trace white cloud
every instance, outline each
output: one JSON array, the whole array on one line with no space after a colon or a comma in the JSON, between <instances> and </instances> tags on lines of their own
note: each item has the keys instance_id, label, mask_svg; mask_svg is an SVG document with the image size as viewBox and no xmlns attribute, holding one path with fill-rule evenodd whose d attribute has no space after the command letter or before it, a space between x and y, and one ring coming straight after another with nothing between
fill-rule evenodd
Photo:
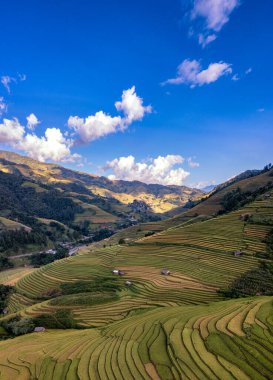
<instances>
[{"instance_id":1,"label":"white cloud","mask_svg":"<svg viewBox=\"0 0 273 380\"><path fill-rule=\"evenodd\" d=\"M7 106L3 97L0 97L0 116L4 113L6 112L7 108Z\"/></svg>"},{"instance_id":2,"label":"white cloud","mask_svg":"<svg viewBox=\"0 0 273 380\"><path fill-rule=\"evenodd\" d=\"M21 81L25 81L27 78L25 74L20 74L18 73L16 78L14 77L8 76L10 75L5 75L1 77L1 82L2 84L6 89L9 94L11 91L10 87L11 83L17 83L17 80Z\"/></svg>"},{"instance_id":3,"label":"white cloud","mask_svg":"<svg viewBox=\"0 0 273 380\"><path fill-rule=\"evenodd\" d=\"M122 100L115 103L116 110L123 111L124 117L118 116L112 116L107 114L103 111L99 111L93 115L83 118L76 116L70 116L68 120L68 126L74 130L82 143L87 143L98 139L109 134L124 130L132 123L138 120L142 120L145 114L152 112L152 106L143 106L143 99L138 96L135 91L135 86L122 92Z\"/></svg>"},{"instance_id":4,"label":"white cloud","mask_svg":"<svg viewBox=\"0 0 273 380\"><path fill-rule=\"evenodd\" d=\"M199 43L203 48L217 38L217 34L229 20L230 16L234 9L240 5L240 0L195 0L193 8L190 13L192 21L198 20L203 20L203 24L201 27L203 33L199 33L198 39ZM198 23L198 27L200 30L200 23ZM191 34L194 34L193 30Z\"/></svg>"},{"instance_id":5,"label":"white cloud","mask_svg":"<svg viewBox=\"0 0 273 380\"><path fill-rule=\"evenodd\" d=\"M0 143L2 143L13 146L18 142L22 140L25 132L25 128L19 123L18 119L15 118L11 120L7 119L3 119L3 121L0 125Z\"/></svg>"},{"instance_id":6,"label":"white cloud","mask_svg":"<svg viewBox=\"0 0 273 380\"><path fill-rule=\"evenodd\" d=\"M239 4L239 0L195 0L193 9L191 13L191 19L201 18L205 19L205 25L206 29L216 31L214 32L219 32L222 28L229 20L230 15L233 11Z\"/></svg>"},{"instance_id":7,"label":"white cloud","mask_svg":"<svg viewBox=\"0 0 273 380\"><path fill-rule=\"evenodd\" d=\"M251 67L249 68L245 71L246 76L247 75L250 74L253 70Z\"/></svg>"},{"instance_id":8,"label":"white cloud","mask_svg":"<svg viewBox=\"0 0 273 380\"><path fill-rule=\"evenodd\" d=\"M240 80L239 75L238 74L234 74L231 79L234 81L236 81Z\"/></svg>"},{"instance_id":9,"label":"white cloud","mask_svg":"<svg viewBox=\"0 0 273 380\"><path fill-rule=\"evenodd\" d=\"M181 165L184 161L183 157L179 155L158 156L157 158L152 158L145 162L136 162L134 157L131 155L126 157L120 157L108 162L104 169L105 171L112 170L113 174L109 175L108 178L113 180L118 179L130 181L136 180L150 184L175 185L182 185L184 181L190 174L181 167ZM179 167L175 166L179 165Z\"/></svg>"},{"instance_id":10,"label":"white cloud","mask_svg":"<svg viewBox=\"0 0 273 380\"><path fill-rule=\"evenodd\" d=\"M189 167L192 168L196 168L200 166L201 165L197 162L193 161L193 159L194 158L190 157L187 159Z\"/></svg>"},{"instance_id":11,"label":"white cloud","mask_svg":"<svg viewBox=\"0 0 273 380\"><path fill-rule=\"evenodd\" d=\"M9 94L11 92L10 87L10 85L11 83L16 81L16 79L7 75L1 77L1 82L6 89Z\"/></svg>"},{"instance_id":12,"label":"white cloud","mask_svg":"<svg viewBox=\"0 0 273 380\"><path fill-rule=\"evenodd\" d=\"M125 120L126 124L130 124L135 121L140 120L142 120L145 114L146 113L150 113L152 112L152 108L149 104L149 106L143 106L143 99L138 96L137 95L135 91L135 86L127 90L124 90L122 94L122 100L115 103L115 106L118 111L123 111L123 112L125 116Z\"/></svg>"},{"instance_id":13,"label":"white cloud","mask_svg":"<svg viewBox=\"0 0 273 380\"><path fill-rule=\"evenodd\" d=\"M122 120L120 116L113 117L104 113L103 111L100 111L95 114L84 119L77 116L70 116L68 120L68 126L74 129L74 130L79 137L82 143L87 143L93 141L109 134L114 133L122 129Z\"/></svg>"},{"instance_id":14,"label":"white cloud","mask_svg":"<svg viewBox=\"0 0 273 380\"><path fill-rule=\"evenodd\" d=\"M33 133L26 133L25 127L20 124L17 118L13 119L14 120L4 119L0 126L0 142L13 148L24 152L30 157L43 162L47 160L50 160L58 162L72 162L76 160L80 157L78 154L72 154L70 149L73 144L73 141L64 137L60 129L54 128L47 128L44 136L39 137Z\"/></svg>"},{"instance_id":15,"label":"white cloud","mask_svg":"<svg viewBox=\"0 0 273 380\"><path fill-rule=\"evenodd\" d=\"M26 74L22 74L18 73L18 77L20 81L25 81L27 78Z\"/></svg>"},{"instance_id":16,"label":"white cloud","mask_svg":"<svg viewBox=\"0 0 273 380\"><path fill-rule=\"evenodd\" d=\"M60 129L56 128L47 128L44 136L40 137L34 134L27 134L24 139L16 144L16 148L21 150L25 152L30 157L38 160L42 162L49 160L60 162L73 162L80 157L78 154L71 154L70 149L73 143L72 141L65 138L62 133Z\"/></svg>"},{"instance_id":17,"label":"white cloud","mask_svg":"<svg viewBox=\"0 0 273 380\"><path fill-rule=\"evenodd\" d=\"M215 40L216 40L217 37L216 34L211 34L207 35L207 36L203 34L199 34L198 39L199 44L203 47L203 48Z\"/></svg>"},{"instance_id":18,"label":"white cloud","mask_svg":"<svg viewBox=\"0 0 273 380\"><path fill-rule=\"evenodd\" d=\"M216 185L216 181L214 180L210 181L202 181L195 183L191 184L190 186L193 188L199 189L203 189L210 186L214 186Z\"/></svg>"},{"instance_id":19,"label":"white cloud","mask_svg":"<svg viewBox=\"0 0 273 380\"><path fill-rule=\"evenodd\" d=\"M211 63L207 69L202 69L200 62L196 60L191 60L185 59L178 67L177 72L177 76L162 83L162 85L171 84L184 84L188 85L192 88L203 85L212 83L216 81L221 77L232 73L232 69L230 64L221 61L217 63Z\"/></svg>"},{"instance_id":20,"label":"white cloud","mask_svg":"<svg viewBox=\"0 0 273 380\"><path fill-rule=\"evenodd\" d=\"M37 125L41 123L40 122L34 113L32 113L26 118L27 120L27 127L32 130L34 130Z\"/></svg>"}]
</instances>

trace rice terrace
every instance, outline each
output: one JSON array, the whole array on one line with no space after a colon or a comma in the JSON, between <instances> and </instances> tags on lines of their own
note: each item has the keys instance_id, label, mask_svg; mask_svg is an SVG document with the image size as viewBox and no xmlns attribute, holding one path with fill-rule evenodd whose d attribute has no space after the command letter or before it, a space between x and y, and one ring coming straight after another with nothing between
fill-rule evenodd
<instances>
[{"instance_id":1,"label":"rice terrace","mask_svg":"<svg viewBox=\"0 0 273 380\"><path fill-rule=\"evenodd\" d=\"M255 1L235 0L10 0L1 2L0 77L0 380L273 380L273 113L272 92L273 43L272 0Z\"/></svg>"}]
</instances>

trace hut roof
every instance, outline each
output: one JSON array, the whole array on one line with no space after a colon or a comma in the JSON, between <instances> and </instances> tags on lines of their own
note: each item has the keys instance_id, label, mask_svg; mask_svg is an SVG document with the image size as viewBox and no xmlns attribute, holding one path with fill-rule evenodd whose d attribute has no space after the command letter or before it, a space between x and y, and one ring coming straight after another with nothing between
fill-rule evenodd
<instances>
[{"instance_id":1,"label":"hut roof","mask_svg":"<svg viewBox=\"0 0 273 380\"><path fill-rule=\"evenodd\" d=\"M35 327L34 330L34 332L44 332L45 331L45 327Z\"/></svg>"},{"instance_id":2,"label":"hut roof","mask_svg":"<svg viewBox=\"0 0 273 380\"><path fill-rule=\"evenodd\" d=\"M165 268L161 270L161 274L165 275L169 275L170 273L171 272L167 269Z\"/></svg>"}]
</instances>

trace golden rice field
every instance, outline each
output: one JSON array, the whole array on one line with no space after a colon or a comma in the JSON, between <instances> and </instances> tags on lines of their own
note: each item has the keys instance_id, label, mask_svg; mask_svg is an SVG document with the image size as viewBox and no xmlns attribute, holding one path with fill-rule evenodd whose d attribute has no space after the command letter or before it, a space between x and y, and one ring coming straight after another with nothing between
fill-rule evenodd
<instances>
[{"instance_id":1,"label":"golden rice field","mask_svg":"<svg viewBox=\"0 0 273 380\"><path fill-rule=\"evenodd\" d=\"M273 315L272 297L251 298L213 303L205 306L182 306L166 307L130 317L123 321L114 322L105 328L63 331L53 330L42 333L34 333L16 338L16 350L12 340L0 342L0 379L38 379L99 380L110 379L117 380L151 379L222 380L260 380L273 379L273 351L272 347Z\"/></svg>"},{"instance_id":2,"label":"golden rice field","mask_svg":"<svg viewBox=\"0 0 273 380\"><path fill-rule=\"evenodd\" d=\"M100 248L92 246L81 249L78 255L54 262L22 276L18 273L15 292L9 300L9 315L20 315L24 317L35 317L42 314L49 314L59 309L70 309L81 330L49 330L43 333L33 333L5 341L0 342L0 379L49 380L109 380L151 379L156 380L273 380L273 297L260 296L224 301L218 290L227 288L235 279L259 266L260 256L266 249L264 240L271 227L262 223L246 223L240 216L247 213L255 216L255 220L273 217L273 196L267 198L261 197L243 209L221 216L196 222L186 221L174 225L163 231L163 227L155 223L131 227L131 243ZM124 270L124 276L118 278L120 286L117 299L101 304L66 303L66 296L52 299L46 296L50 291L58 289L61 284L109 278L113 278L112 269ZM171 273L168 277L161 274L162 268L168 268ZM234 257L233 250L242 250L243 256ZM145 238L146 231L155 231L154 235ZM131 287L124 285L127 280L133 282ZM136 232L141 239L133 241ZM121 231L116 239L123 237Z\"/></svg>"}]
</instances>

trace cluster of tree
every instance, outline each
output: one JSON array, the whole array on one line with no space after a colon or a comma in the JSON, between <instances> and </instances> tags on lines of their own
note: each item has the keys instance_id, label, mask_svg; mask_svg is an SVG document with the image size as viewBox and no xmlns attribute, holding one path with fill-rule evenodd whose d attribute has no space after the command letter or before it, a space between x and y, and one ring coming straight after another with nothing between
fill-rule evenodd
<instances>
[{"instance_id":1,"label":"cluster of tree","mask_svg":"<svg viewBox=\"0 0 273 380\"><path fill-rule=\"evenodd\" d=\"M239 187L225 194L221 203L223 209L219 211L219 215L220 214L227 212L233 211L253 201L260 195L266 192L271 189L272 189L273 185L271 181L264 186L252 192L248 191L244 192Z\"/></svg>"},{"instance_id":2,"label":"cluster of tree","mask_svg":"<svg viewBox=\"0 0 273 380\"><path fill-rule=\"evenodd\" d=\"M7 305L8 297L9 299L10 294L14 292L14 287L7 285L0 284L0 312L3 312L3 309L5 309Z\"/></svg>"},{"instance_id":3,"label":"cluster of tree","mask_svg":"<svg viewBox=\"0 0 273 380\"><path fill-rule=\"evenodd\" d=\"M269 257L269 258L273 259L273 229L271 229L271 230L267 235L266 239L265 240L267 253Z\"/></svg>"},{"instance_id":4,"label":"cluster of tree","mask_svg":"<svg viewBox=\"0 0 273 380\"><path fill-rule=\"evenodd\" d=\"M7 257L0 255L0 271L2 271L13 267L14 266L13 264Z\"/></svg>"},{"instance_id":5,"label":"cluster of tree","mask_svg":"<svg viewBox=\"0 0 273 380\"><path fill-rule=\"evenodd\" d=\"M22 247L29 244L36 244L40 246L46 246L47 242L46 236L38 231L28 231L23 228L15 230L4 230L0 232L0 252L4 252L10 249L14 251L18 251Z\"/></svg>"},{"instance_id":6,"label":"cluster of tree","mask_svg":"<svg viewBox=\"0 0 273 380\"><path fill-rule=\"evenodd\" d=\"M266 216L262 215L251 215L247 218L247 222L250 224L266 225L273 226L273 217Z\"/></svg>"},{"instance_id":7,"label":"cluster of tree","mask_svg":"<svg viewBox=\"0 0 273 380\"><path fill-rule=\"evenodd\" d=\"M266 165L261 172L262 173L270 171L273 167L273 165L270 163ZM273 172L272 173L273 175Z\"/></svg>"},{"instance_id":8,"label":"cluster of tree","mask_svg":"<svg viewBox=\"0 0 273 380\"><path fill-rule=\"evenodd\" d=\"M55 312L50 314L44 314L36 317L33 321L33 323L37 326L41 326L46 328L57 329L69 329L76 328L78 327L74 319L73 320L73 315L71 311L69 310L64 309L60 309Z\"/></svg>"},{"instance_id":9,"label":"cluster of tree","mask_svg":"<svg viewBox=\"0 0 273 380\"><path fill-rule=\"evenodd\" d=\"M0 209L8 209L12 212L15 212L29 216L35 216L43 218L52 219L62 222L71 222L75 219L75 214L83 212L83 209L71 199L65 196L62 192L55 189L54 187L39 183L38 185L35 181L27 180L34 186L24 186L25 182L25 178L21 175L17 175L0 172ZM35 191L37 186L45 191Z\"/></svg>"},{"instance_id":10,"label":"cluster of tree","mask_svg":"<svg viewBox=\"0 0 273 380\"><path fill-rule=\"evenodd\" d=\"M60 285L60 288L63 295L67 295L74 294L92 292L105 292L110 291L115 292L119 290L121 290L120 282L118 278L114 277L115 278L108 278L107 277L103 278L95 279L91 281L81 281L70 283L64 283Z\"/></svg>"},{"instance_id":11,"label":"cluster of tree","mask_svg":"<svg viewBox=\"0 0 273 380\"><path fill-rule=\"evenodd\" d=\"M3 327L7 334L7 336L5 336L5 339L8 338L26 334L34 331L35 325L33 319L25 317L26 318L20 318L18 315L17 317L7 320L5 320L1 321L1 326Z\"/></svg>"},{"instance_id":12,"label":"cluster of tree","mask_svg":"<svg viewBox=\"0 0 273 380\"><path fill-rule=\"evenodd\" d=\"M273 263L269 262L261 262L258 268L254 268L234 281L228 289L218 291L223 295L228 298L237 298L246 296L261 295L273 295Z\"/></svg>"},{"instance_id":13,"label":"cluster of tree","mask_svg":"<svg viewBox=\"0 0 273 380\"><path fill-rule=\"evenodd\" d=\"M73 229L76 234L74 234L74 236L76 239L80 237L81 236L88 236L90 232L89 231L90 221L86 220L84 220L79 223L75 224L76 223L71 223L70 222L69 227Z\"/></svg>"},{"instance_id":14,"label":"cluster of tree","mask_svg":"<svg viewBox=\"0 0 273 380\"><path fill-rule=\"evenodd\" d=\"M29 257L30 264L36 267L40 267L41 266L46 265L54 261L62 259L68 256L68 249L64 247L58 246L60 247L57 247L55 254L51 253L44 253L34 254Z\"/></svg>"},{"instance_id":15,"label":"cluster of tree","mask_svg":"<svg viewBox=\"0 0 273 380\"><path fill-rule=\"evenodd\" d=\"M106 228L104 229L100 229L100 230L95 232L93 235L92 240L95 242L105 239L113 235L114 232L113 231Z\"/></svg>"}]
</instances>

